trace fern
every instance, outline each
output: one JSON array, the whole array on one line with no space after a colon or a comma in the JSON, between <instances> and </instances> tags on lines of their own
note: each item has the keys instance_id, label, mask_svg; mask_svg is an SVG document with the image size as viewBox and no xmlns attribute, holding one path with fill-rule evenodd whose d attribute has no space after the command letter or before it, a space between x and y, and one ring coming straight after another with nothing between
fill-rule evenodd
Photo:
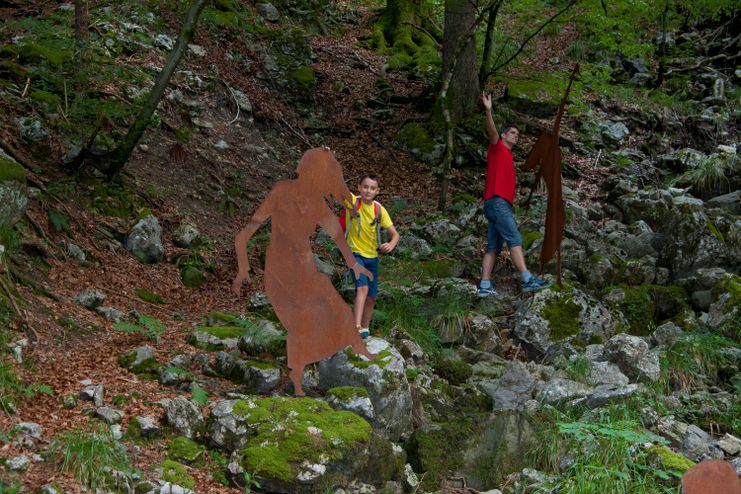
<instances>
[{"instance_id":1,"label":"fern","mask_svg":"<svg viewBox=\"0 0 741 494\"><path fill-rule=\"evenodd\" d=\"M145 336L157 344L159 341L159 337L165 330L164 324L155 317L139 314L138 319L139 324L135 324L124 322L114 323L113 328L119 331L128 332L137 332Z\"/></svg>"},{"instance_id":2,"label":"fern","mask_svg":"<svg viewBox=\"0 0 741 494\"><path fill-rule=\"evenodd\" d=\"M208 402L208 393L201 387L197 384L193 384L192 389L191 387L192 399L201 406L205 406Z\"/></svg>"}]
</instances>

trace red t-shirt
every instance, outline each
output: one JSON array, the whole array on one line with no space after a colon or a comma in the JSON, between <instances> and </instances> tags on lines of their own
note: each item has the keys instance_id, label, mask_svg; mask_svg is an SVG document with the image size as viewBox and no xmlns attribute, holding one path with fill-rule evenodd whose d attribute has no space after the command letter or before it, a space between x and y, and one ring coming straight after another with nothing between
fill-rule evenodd
<instances>
[{"instance_id":1,"label":"red t-shirt","mask_svg":"<svg viewBox=\"0 0 741 494\"><path fill-rule=\"evenodd\" d=\"M516 176L513 157L511 150L504 145L500 138L495 145L489 144L487 152L487 175L484 194L484 200L488 200L495 195L499 196L514 204L516 189Z\"/></svg>"}]
</instances>

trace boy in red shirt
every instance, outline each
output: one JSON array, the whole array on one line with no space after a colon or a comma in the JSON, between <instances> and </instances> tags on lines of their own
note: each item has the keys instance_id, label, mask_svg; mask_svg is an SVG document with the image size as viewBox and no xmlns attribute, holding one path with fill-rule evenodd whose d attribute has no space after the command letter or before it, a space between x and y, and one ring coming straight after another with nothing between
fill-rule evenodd
<instances>
[{"instance_id":1,"label":"boy in red shirt","mask_svg":"<svg viewBox=\"0 0 741 494\"><path fill-rule=\"evenodd\" d=\"M504 243L507 243L513 263L520 273L523 291L528 292L540 290L548 287L551 283L542 280L528 271L524 259L521 236L514 220L513 207L516 190L516 173L511 149L517 144L519 137L519 130L512 126L504 127L501 136L497 130L492 115L491 95L483 92L482 99L486 112L486 126L489 139L487 154L487 176L484 194L484 214L488 221L487 246L482 265L482 276L478 291L479 296L497 295L490 279L497 255L501 252Z\"/></svg>"}]
</instances>

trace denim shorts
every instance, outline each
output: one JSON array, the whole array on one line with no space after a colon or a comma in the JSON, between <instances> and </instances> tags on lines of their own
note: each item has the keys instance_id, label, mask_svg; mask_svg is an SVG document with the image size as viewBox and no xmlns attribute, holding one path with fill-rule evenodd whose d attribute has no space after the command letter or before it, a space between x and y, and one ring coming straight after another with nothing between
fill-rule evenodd
<instances>
[{"instance_id":1,"label":"denim shorts","mask_svg":"<svg viewBox=\"0 0 741 494\"><path fill-rule=\"evenodd\" d=\"M522 238L516 225L513 213L512 205L505 199L498 196L494 196L484 202L484 214L488 222L487 243L486 252L494 252L498 255L501 251L505 241L511 250L511 248L522 245Z\"/></svg>"},{"instance_id":2,"label":"denim shorts","mask_svg":"<svg viewBox=\"0 0 741 494\"><path fill-rule=\"evenodd\" d=\"M356 288L360 286L368 286L369 288L368 297L376 297L378 293L378 272L379 258L367 258L353 252L353 254L358 263L372 273L373 277L371 282L365 274L361 274L360 279L356 279L353 273L353 280L354 278Z\"/></svg>"}]
</instances>

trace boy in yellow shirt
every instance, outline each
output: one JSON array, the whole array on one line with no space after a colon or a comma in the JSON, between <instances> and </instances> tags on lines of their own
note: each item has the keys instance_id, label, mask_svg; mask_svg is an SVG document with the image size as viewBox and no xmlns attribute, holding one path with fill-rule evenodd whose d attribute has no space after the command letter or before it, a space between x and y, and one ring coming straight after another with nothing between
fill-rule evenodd
<instances>
[{"instance_id":1,"label":"boy in yellow shirt","mask_svg":"<svg viewBox=\"0 0 741 494\"><path fill-rule=\"evenodd\" d=\"M380 189L377 175L369 173L361 177L358 187L358 196L352 195L353 204L344 206L354 212L346 215L350 217L346 227L346 238L358 263L372 273L374 279L370 280L366 275L361 275L359 279L355 279L356 291L354 306L354 315L356 328L363 339L369 337L369 327L378 292L378 252L385 254L391 253L398 243L400 237L386 209L374 200ZM381 243L379 227L389 230L391 237L389 242ZM360 201L358 206L358 197Z\"/></svg>"}]
</instances>

